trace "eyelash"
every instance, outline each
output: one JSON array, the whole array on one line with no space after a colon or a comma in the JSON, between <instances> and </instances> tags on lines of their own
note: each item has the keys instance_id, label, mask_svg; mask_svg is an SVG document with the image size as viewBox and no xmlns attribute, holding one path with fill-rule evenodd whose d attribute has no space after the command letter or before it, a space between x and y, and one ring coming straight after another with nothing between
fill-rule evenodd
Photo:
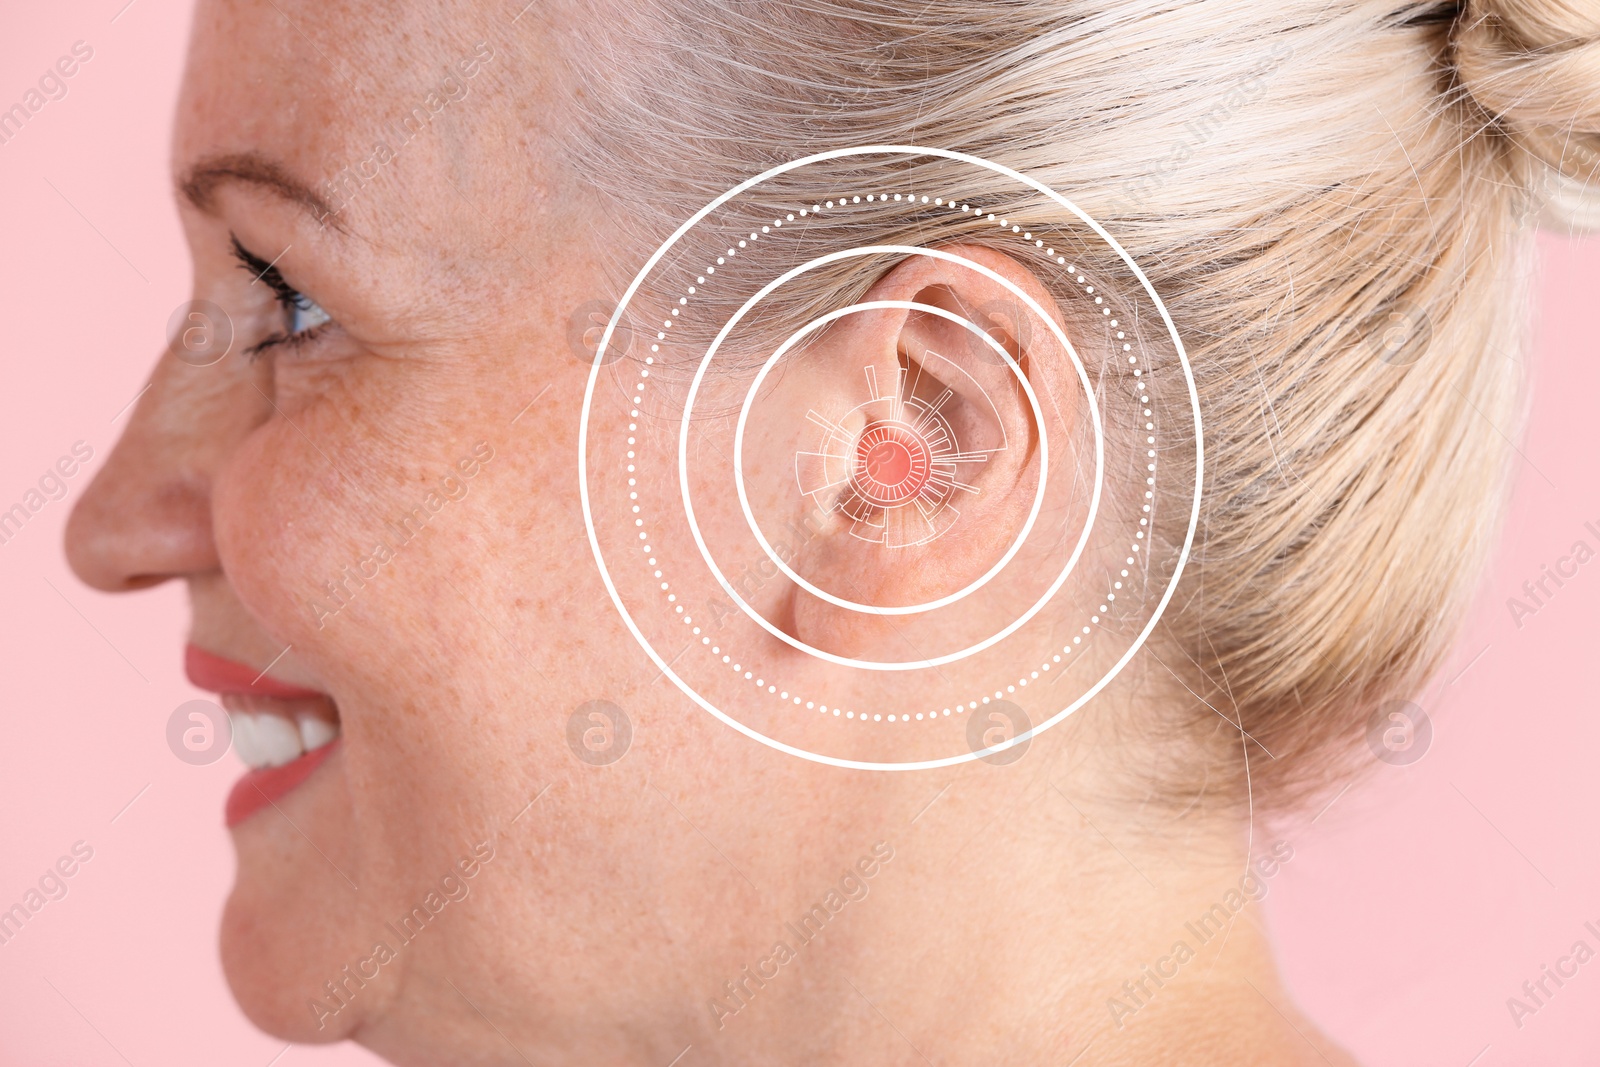
<instances>
[{"instance_id":1,"label":"eyelash","mask_svg":"<svg viewBox=\"0 0 1600 1067\"><path fill-rule=\"evenodd\" d=\"M280 307L286 311L296 308L306 312L316 305L310 299L288 284L274 264L259 257L245 249L235 236L230 235L233 255L241 269L249 273L254 281L260 281L269 287ZM243 353L250 362L259 359L266 350L277 347L298 348L316 338L332 320L328 320L297 333L279 332L245 349Z\"/></svg>"}]
</instances>

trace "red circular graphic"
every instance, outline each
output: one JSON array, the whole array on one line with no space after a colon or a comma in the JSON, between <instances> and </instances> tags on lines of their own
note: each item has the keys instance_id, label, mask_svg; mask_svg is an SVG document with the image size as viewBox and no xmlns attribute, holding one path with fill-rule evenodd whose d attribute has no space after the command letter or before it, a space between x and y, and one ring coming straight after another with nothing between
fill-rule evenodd
<instances>
[{"instance_id":1,"label":"red circular graphic","mask_svg":"<svg viewBox=\"0 0 1600 1067\"><path fill-rule=\"evenodd\" d=\"M870 504L880 507L897 506L920 492L928 482L933 468L930 448L917 432L903 422L879 421L868 425L858 439L852 483L856 492Z\"/></svg>"}]
</instances>

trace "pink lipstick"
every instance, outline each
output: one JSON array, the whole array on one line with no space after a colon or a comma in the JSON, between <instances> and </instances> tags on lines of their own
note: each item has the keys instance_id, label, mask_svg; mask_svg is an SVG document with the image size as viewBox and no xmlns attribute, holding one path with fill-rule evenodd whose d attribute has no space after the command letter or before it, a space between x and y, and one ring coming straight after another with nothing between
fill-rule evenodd
<instances>
[{"instance_id":1,"label":"pink lipstick","mask_svg":"<svg viewBox=\"0 0 1600 1067\"><path fill-rule=\"evenodd\" d=\"M230 829L282 798L308 778L331 754L339 742L340 725L336 706L328 694L269 676L261 669L227 659L190 643L185 652L185 672L193 685L218 693L231 721L233 749L250 769L234 786L225 805L225 823Z\"/></svg>"}]
</instances>

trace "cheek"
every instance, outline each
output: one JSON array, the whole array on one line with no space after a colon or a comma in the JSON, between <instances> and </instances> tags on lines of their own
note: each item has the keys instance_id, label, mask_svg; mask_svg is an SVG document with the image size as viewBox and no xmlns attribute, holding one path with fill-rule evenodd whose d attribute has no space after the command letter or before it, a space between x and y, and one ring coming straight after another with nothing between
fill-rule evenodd
<instances>
[{"instance_id":1,"label":"cheek","mask_svg":"<svg viewBox=\"0 0 1600 1067\"><path fill-rule=\"evenodd\" d=\"M429 572L427 537L398 546L397 521L409 513L408 496L423 504L427 492L416 487L424 475L407 473L419 465L378 430L338 418L329 408L312 407L262 426L243 443L222 473L214 489L214 533L223 568L240 600L270 633L314 659L323 651L334 661L348 661L370 634L383 632L373 619L396 618L419 578Z\"/></svg>"},{"instance_id":2,"label":"cheek","mask_svg":"<svg viewBox=\"0 0 1600 1067\"><path fill-rule=\"evenodd\" d=\"M325 572L349 542L350 489L308 443L284 422L274 422L257 429L236 452L214 487L213 507L214 533L223 568L240 599L267 628L286 641L304 635L304 624L294 607L310 588L311 576Z\"/></svg>"}]
</instances>

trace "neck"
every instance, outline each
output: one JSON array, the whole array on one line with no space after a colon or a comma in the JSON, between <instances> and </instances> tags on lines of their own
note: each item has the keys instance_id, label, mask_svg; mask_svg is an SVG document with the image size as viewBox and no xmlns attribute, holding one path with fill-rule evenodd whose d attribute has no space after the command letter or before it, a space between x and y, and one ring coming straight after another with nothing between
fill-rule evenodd
<instances>
[{"instance_id":1,"label":"neck","mask_svg":"<svg viewBox=\"0 0 1600 1067\"><path fill-rule=\"evenodd\" d=\"M726 996L708 1006L715 1037L695 1051L719 1062L993 1062L997 1061L1099 1064L1195 1061L1195 1048L1228 1049L1228 1063L1244 1048L1278 1063L1340 1061L1340 1054L1295 1012L1277 976L1258 903L1294 856L1289 842L1252 840L1248 824L1148 817L1161 831L1142 828L1122 809L1092 800L1093 791L1056 780L1061 769L1036 764L1033 771L981 767L937 791L921 780L921 804L905 792L907 819L879 831L894 856L864 883L865 895L839 905L823 925L800 917L827 910L826 884L798 890L772 937L791 952L782 963L758 961L723 986Z\"/></svg>"},{"instance_id":2,"label":"neck","mask_svg":"<svg viewBox=\"0 0 1600 1067\"><path fill-rule=\"evenodd\" d=\"M1253 831L1247 818L1197 802L1183 811L1110 799L1145 795L1124 769L1166 765L1173 757L1087 736L1088 717L1037 743L1012 766L972 763L930 774L854 775L748 749L721 735L703 743L704 767L754 758L760 770L709 776L638 762L607 779L575 777L541 809L550 823L590 818L593 789L625 790L641 798L640 815L560 850L506 848L499 882L479 886L481 927L465 932L461 957L419 962L396 1000L360 1038L399 1063L435 1063L443 1053L477 1062L597 1062L661 1066L691 1048L681 1064L1044 1063L1079 1066L1161 1063L1349 1064L1292 1006L1277 976L1258 903L1294 864L1292 846ZM471 1004L443 980L482 957L503 954L505 938L521 938L515 959L531 962L471 991ZM437 1047L423 1050L414 1043L423 1027Z\"/></svg>"}]
</instances>

